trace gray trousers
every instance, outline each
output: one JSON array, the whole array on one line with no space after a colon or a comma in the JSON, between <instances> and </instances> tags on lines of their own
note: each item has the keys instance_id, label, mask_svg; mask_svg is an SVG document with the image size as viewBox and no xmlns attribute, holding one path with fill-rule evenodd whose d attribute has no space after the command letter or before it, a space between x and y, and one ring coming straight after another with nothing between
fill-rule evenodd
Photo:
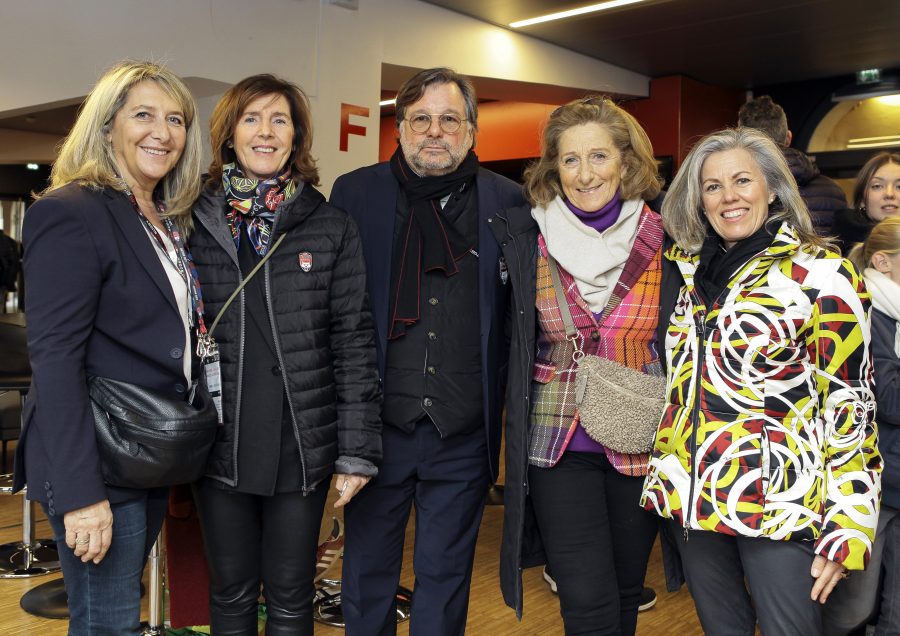
<instances>
[{"instance_id":1,"label":"gray trousers","mask_svg":"<svg viewBox=\"0 0 900 636\"><path fill-rule=\"evenodd\" d=\"M876 636L900 636L900 537L900 510L882 505L880 512L876 538L866 570L852 573L850 577L838 584L825 607L825 632L827 636L841 636L851 632L871 619L881 592L881 605L875 632ZM880 585L882 568L884 572L883 585Z\"/></svg>"},{"instance_id":2,"label":"gray trousers","mask_svg":"<svg viewBox=\"0 0 900 636\"><path fill-rule=\"evenodd\" d=\"M686 577L705 636L754 636L758 620L762 636L814 636L822 634L822 607L810 598L813 582L810 571L814 556L812 543L729 536L719 533L691 530L686 541L681 526L672 521Z\"/></svg>"}]
</instances>

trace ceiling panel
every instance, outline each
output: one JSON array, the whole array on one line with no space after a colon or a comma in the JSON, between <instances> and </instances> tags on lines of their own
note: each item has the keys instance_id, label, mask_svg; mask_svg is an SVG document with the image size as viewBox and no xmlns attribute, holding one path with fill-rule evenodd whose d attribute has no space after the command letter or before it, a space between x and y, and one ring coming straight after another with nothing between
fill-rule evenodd
<instances>
[{"instance_id":1,"label":"ceiling panel","mask_svg":"<svg viewBox=\"0 0 900 636\"><path fill-rule=\"evenodd\" d=\"M653 77L680 73L711 84L744 88L793 81L849 74L863 68L900 68L900 0L652 0L645 3L514 30ZM545 0L426 0L431 3L505 27L509 22L591 4Z\"/></svg>"}]
</instances>

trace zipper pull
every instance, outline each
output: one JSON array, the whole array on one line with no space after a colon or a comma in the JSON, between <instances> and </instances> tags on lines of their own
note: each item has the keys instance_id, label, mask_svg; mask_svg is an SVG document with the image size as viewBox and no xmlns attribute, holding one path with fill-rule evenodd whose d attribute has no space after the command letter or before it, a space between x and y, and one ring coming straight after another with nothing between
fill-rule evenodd
<instances>
[{"instance_id":1,"label":"zipper pull","mask_svg":"<svg viewBox=\"0 0 900 636\"><path fill-rule=\"evenodd\" d=\"M689 538L689 529L686 525L683 530L683 537L685 542L688 542Z\"/></svg>"}]
</instances>

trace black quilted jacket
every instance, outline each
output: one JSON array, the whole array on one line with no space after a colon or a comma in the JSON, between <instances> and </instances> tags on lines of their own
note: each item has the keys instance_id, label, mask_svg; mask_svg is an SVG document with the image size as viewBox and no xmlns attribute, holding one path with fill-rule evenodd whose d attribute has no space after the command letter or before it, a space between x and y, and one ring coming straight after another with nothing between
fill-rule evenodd
<instances>
[{"instance_id":1,"label":"black quilted jacket","mask_svg":"<svg viewBox=\"0 0 900 636\"><path fill-rule=\"evenodd\" d=\"M285 232L287 237L257 275L264 277L269 316L273 317L273 335L283 373L272 380L285 382L303 473L302 489L306 492L335 472L368 472L359 466L374 468L381 460L380 390L376 367L373 325L367 295L364 263L357 227L346 213L326 203L319 192L307 184L278 208L271 238L272 244ZM208 326L241 280L237 251L224 215L226 205L222 192L204 192L193 208L195 228L189 242L201 283ZM252 399L241 394L244 347L245 310L243 292L226 311L214 333L221 359L224 422L209 460L207 476L233 486L237 481L237 446L241 432L240 411L241 399Z\"/></svg>"},{"instance_id":2,"label":"black quilted jacket","mask_svg":"<svg viewBox=\"0 0 900 636\"><path fill-rule=\"evenodd\" d=\"M847 202L844 192L836 182L826 176L821 174L818 167L811 158L797 149L788 147L782 149L790 170L797 182L799 191L810 212L816 232L821 236L829 236L833 233L834 217L837 212L847 208Z\"/></svg>"}]
</instances>

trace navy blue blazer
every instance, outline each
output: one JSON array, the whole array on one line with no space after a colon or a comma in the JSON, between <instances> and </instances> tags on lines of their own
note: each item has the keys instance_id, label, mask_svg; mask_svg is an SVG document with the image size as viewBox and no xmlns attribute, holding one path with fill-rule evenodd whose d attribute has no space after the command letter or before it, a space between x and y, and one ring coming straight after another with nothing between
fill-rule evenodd
<instances>
[{"instance_id":1,"label":"navy blue blazer","mask_svg":"<svg viewBox=\"0 0 900 636\"><path fill-rule=\"evenodd\" d=\"M25 214L23 231L27 334L32 376L16 458L15 489L28 484L28 498L46 503L51 513L58 515L107 499L115 503L142 496L144 491L108 488L102 479L86 382L87 374L108 377L183 396L186 390L182 358L185 346L184 327L169 280L139 216L126 196L112 189L94 190L70 183L39 199Z\"/></svg>"},{"instance_id":2,"label":"navy blue blazer","mask_svg":"<svg viewBox=\"0 0 900 636\"><path fill-rule=\"evenodd\" d=\"M488 443L488 459L492 477L497 478L501 429L501 421L508 362L508 332L506 324L510 291L507 276L501 277L499 247L488 225L490 217L500 210L525 204L521 187L513 181L480 167L476 179L476 192L478 199L479 302L482 374L485 424ZM384 375L387 341L393 241L399 185L386 162L355 170L338 178L333 186L330 202L348 212L358 224L367 268L367 283L376 331L376 343L380 378Z\"/></svg>"}]
</instances>

